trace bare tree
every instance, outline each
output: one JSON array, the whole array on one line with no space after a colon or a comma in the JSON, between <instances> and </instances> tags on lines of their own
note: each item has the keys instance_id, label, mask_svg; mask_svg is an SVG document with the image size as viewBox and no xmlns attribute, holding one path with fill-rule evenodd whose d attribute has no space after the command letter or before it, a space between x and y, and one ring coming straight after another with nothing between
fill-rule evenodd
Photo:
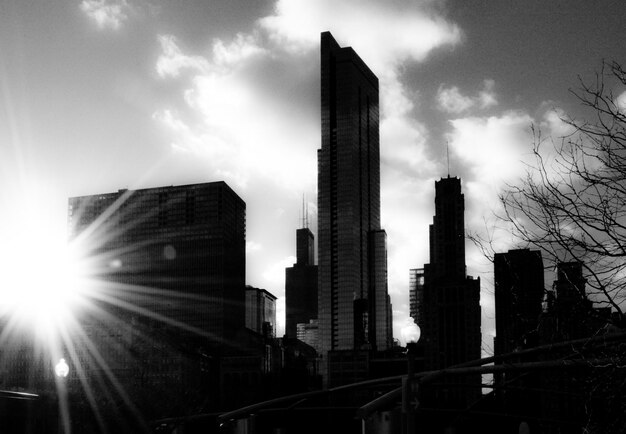
<instances>
[{"instance_id":1,"label":"bare tree","mask_svg":"<svg viewBox=\"0 0 626 434\"><path fill-rule=\"evenodd\" d=\"M513 234L525 243L540 249L549 263L555 264L561 261L578 261L583 264L587 281L587 289L595 302L609 306L618 313L619 323L624 326L623 302L626 297L626 103L618 101L613 91L626 92L626 73L620 64L613 62L604 62L594 84L589 86L580 78L580 88L570 91L594 114L590 119L582 120L567 116L561 118L571 132L558 140L542 137L539 129L533 128L534 144L534 163L528 165L526 174L518 185L509 185L500 198L504 211L501 218L512 227Z\"/></svg>"}]
</instances>

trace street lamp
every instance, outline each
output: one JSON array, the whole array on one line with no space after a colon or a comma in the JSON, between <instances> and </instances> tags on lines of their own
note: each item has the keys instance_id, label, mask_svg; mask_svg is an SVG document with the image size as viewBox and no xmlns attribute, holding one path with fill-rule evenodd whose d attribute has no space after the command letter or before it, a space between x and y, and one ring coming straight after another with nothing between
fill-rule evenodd
<instances>
[{"instance_id":1,"label":"street lamp","mask_svg":"<svg viewBox=\"0 0 626 434\"><path fill-rule=\"evenodd\" d=\"M403 427L406 434L411 434L416 431L414 426L415 420L414 410L418 403L411 402L411 397L417 395L415 385L413 384L415 356L417 346L421 333L420 327L413 323L402 329L402 336L406 343L407 353L407 376L403 378L402 401L402 411L405 423Z\"/></svg>"},{"instance_id":2,"label":"street lamp","mask_svg":"<svg viewBox=\"0 0 626 434\"><path fill-rule=\"evenodd\" d=\"M61 358L57 364L55 366L55 374L60 378L65 378L68 376L69 372L69 367L64 358Z\"/></svg>"},{"instance_id":3,"label":"street lamp","mask_svg":"<svg viewBox=\"0 0 626 434\"><path fill-rule=\"evenodd\" d=\"M69 367L64 358L61 358L54 368L57 379L56 383L57 387L58 407L58 426L57 430L59 434L60 432L70 433L69 408L67 397L67 387L65 380L69 373Z\"/></svg>"}]
</instances>

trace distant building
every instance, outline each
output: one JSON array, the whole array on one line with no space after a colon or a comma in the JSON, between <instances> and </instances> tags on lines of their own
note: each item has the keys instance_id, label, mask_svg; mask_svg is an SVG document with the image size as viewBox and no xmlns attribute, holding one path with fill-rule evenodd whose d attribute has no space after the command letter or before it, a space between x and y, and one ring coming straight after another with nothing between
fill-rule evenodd
<instances>
[{"instance_id":1,"label":"distant building","mask_svg":"<svg viewBox=\"0 0 626 434\"><path fill-rule=\"evenodd\" d=\"M554 282L552 290L546 294L546 305L541 320L541 338L543 342L547 343L588 337L596 333L606 325L611 315L610 307L600 308L594 307L592 301L588 298L586 290L586 280L583 274L583 262L562 262L557 265L557 278Z\"/></svg>"},{"instance_id":2,"label":"distant building","mask_svg":"<svg viewBox=\"0 0 626 434\"><path fill-rule=\"evenodd\" d=\"M424 312L420 313L420 309L423 309L423 299L424 271L422 267L421 269L409 269L409 300L410 316L414 319L415 324L419 325Z\"/></svg>"},{"instance_id":3,"label":"distant building","mask_svg":"<svg viewBox=\"0 0 626 434\"><path fill-rule=\"evenodd\" d=\"M182 333L218 340L233 334L244 327L245 279L245 202L224 182L209 183L135 190L121 190L115 193L100 194L69 198L69 238L85 247L102 281L110 283L102 285L101 303L106 309L164 324Z\"/></svg>"},{"instance_id":4,"label":"distant building","mask_svg":"<svg viewBox=\"0 0 626 434\"><path fill-rule=\"evenodd\" d=\"M392 345L391 323L387 285L386 232L380 228L380 188L379 109L378 79L351 47L340 47L328 31L321 34L321 97L322 129L321 148L318 152L318 174L319 282L319 344L324 358L329 351L358 350L385 350ZM343 372L344 356L339 354L331 363ZM336 378L349 379L350 375L338 374ZM359 367L366 358L359 358Z\"/></svg>"},{"instance_id":5,"label":"distant building","mask_svg":"<svg viewBox=\"0 0 626 434\"><path fill-rule=\"evenodd\" d=\"M318 314L318 268L314 263L314 236L307 227L296 230L296 248L297 258L296 262L292 267L286 268L285 290L286 318L286 337L292 339L297 337L297 326L302 323L307 324L312 320L317 320Z\"/></svg>"},{"instance_id":6,"label":"distant building","mask_svg":"<svg viewBox=\"0 0 626 434\"><path fill-rule=\"evenodd\" d=\"M319 347L319 328L317 320L310 320L310 323L297 323L297 339L303 342L316 349Z\"/></svg>"},{"instance_id":7,"label":"distant building","mask_svg":"<svg viewBox=\"0 0 626 434\"><path fill-rule=\"evenodd\" d=\"M422 287L416 286L417 292L419 323L421 334L420 344L424 351L424 360L426 369L440 369L481 358L481 329L480 280L466 275L465 256L464 211L464 196L461 192L461 179L448 177L435 182L435 215L430 230L430 263L424 265L424 283ZM466 383L461 387L440 389L438 401L446 406L465 406L480 396L481 377L477 375L460 378L456 383Z\"/></svg>"},{"instance_id":8,"label":"distant building","mask_svg":"<svg viewBox=\"0 0 626 434\"><path fill-rule=\"evenodd\" d=\"M276 297L265 289L261 289L250 286L246 286L246 327L258 333L268 337L274 337L276 325Z\"/></svg>"},{"instance_id":9,"label":"distant building","mask_svg":"<svg viewBox=\"0 0 626 434\"><path fill-rule=\"evenodd\" d=\"M495 355L505 354L523 348L537 345L537 330L542 309L542 301L544 297L544 272L541 252L527 249L510 250L506 253L495 253L494 258L494 282L496 325L496 336L494 344Z\"/></svg>"},{"instance_id":10,"label":"distant building","mask_svg":"<svg viewBox=\"0 0 626 434\"><path fill-rule=\"evenodd\" d=\"M540 318L539 331L539 344L548 345L553 343L587 338L604 333L611 316L610 307L596 308L586 294L586 279L583 275L583 262L562 262L557 264L557 277L553 284L553 289L546 294L546 306ZM590 393L595 387L594 371L583 367L564 371L541 372L539 376L540 389L544 391L558 391L558 393L542 393L538 400L541 404L541 420L545 420L541 427L541 432L550 433L563 433L562 424L565 420L568 425L567 432L578 433L586 432L586 427L590 414L598 410L598 403L592 403L589 399ZM557 359L561 353L564 358L569 351L567 348L550 353L548 358ZM606 403L602 402L599 407L606 408Z\"/></svg>"}]
</instances>

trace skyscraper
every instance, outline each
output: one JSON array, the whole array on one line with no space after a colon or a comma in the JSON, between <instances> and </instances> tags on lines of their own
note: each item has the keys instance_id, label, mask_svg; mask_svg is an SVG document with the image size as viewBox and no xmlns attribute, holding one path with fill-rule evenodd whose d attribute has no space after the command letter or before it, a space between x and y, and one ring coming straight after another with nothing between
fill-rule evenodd
<instances>
[{"instance_id":1,"label":"skyscraper","mask_svg":"<svg viewBox=\"0 0 626 434\"><path fill-rule=\"evenodd\" d=\"M321 34L321 117L322 131L321 148L318 152L318 186L319 268L318 297L320 344L322 354L335 350L371 349L384 350L391 345L391 322L387 289L386 232L380 228L380 183L378 79L351 47L340 47L329 32Z\"/></svg>"},{"instance_id":2,"label":"skyscraper","mask_svg":"<svg viewBox=\"0 0 626 434\"><path fill-rule=\"evenodd\" d=\"M481 357L481 329L480 280L467 276L465 262L464 209L464 196L461 192L461 179L448 177L435 182L435 215L430 230L430 263L424 265L424 283L416 297L422 306L417 306L421 323L418 323L422 331L420 343L424 347L426 369L441 369ZM480 395L480 376L463 378L469 388L448 391L443 398L444 404L457 405L464 405Z\"/></svg>"},{"instance_id":3,"label":"skyscraper","mask_svg":"<svg viewBox=\"0 0 626 434\"><path fill-rule=\"evenodd\" d=\"M285 292L286 300L286 337L291 338L297 338L298 324L309 324L311 320L317 320L318 314L318 268L314 263L314 236L307 227L296 230L296 247L297 261L292 267L286 268Z\"/></svg>"},{"instance_id":4,"label":"skyscraper","mask_svg":"<svg viewBox=\"0 0 626 434\"><path fill-rule=\"evenodd\" d=\"M157 323L167 322L175 329L184 330L218 341L244 327L245 279L245 204L225 182L210 183L134 190L121 190L117 192L70 198L69 203L70 238L81 241L91 249L90 255L96 261L103 280L114 284L103 285L102 303L106 308L153 319Z\"/></svg>"},{"instance_id":5,"label":"skyscraper","mask_svg":"<svg viewBox=\"0 0 626 434\"><path fill-rule=\"evenodd\" d=\"M541 313L544 294L544 280L542 256L540 251L532 251L528 249L519 249L517 250L510 250L506 253L495 253L494 258L494 282L496 322L496 337L494 343L495 355L505 354L526 346L536 345L536 333Z\"/></svg>"}]
</instances>

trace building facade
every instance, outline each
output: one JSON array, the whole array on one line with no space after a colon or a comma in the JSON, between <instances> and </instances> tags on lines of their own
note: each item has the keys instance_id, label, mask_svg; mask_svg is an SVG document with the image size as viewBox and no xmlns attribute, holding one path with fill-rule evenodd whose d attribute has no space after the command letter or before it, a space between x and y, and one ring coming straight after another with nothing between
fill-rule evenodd
<instances>
[{"instance_id":1,"label":"building facade","mask_svg":"<svg viewBox=\"0 0 626 434\"><path fill-rule=\"evenodd\" d=\"M298 324L309 324L311 320L317 320L318 314L318 268L314 263L314 236L308 228L301 228L296 231L296 248L297 258L296 262L292 267L286 268L285 292L286 314L286 326L285 333L287 338L298 338Z\"/></svg>"},{"instance_id":2,"label":"building facade","mask_svg":"<svg viewBox=\"0 0 626 434\"><path fill-rule=\"evenodd\" d=\"M276 323L276 297L265 289L256 288L251 286L246 286L246 313L245 317L246 327L251 330L268 337L275 337Z\"/></svg>"},{"instance_id":3,"label":"building facade","mask_svg":"<svg viewBox=\"0 0 626 434\"><path fill-rule=\"evenodd\" d=\"M319 277L318 283L319 339L322 356L329 351L363 349L386 350L391 344L391 322L387 292L386 233L380 226L380 180L378 79L351 48L339 46L330 33L326 32L321 35L321 118L322 131L321 148L318 152L318 217L319 239L318 249Z\"/></svg>"},{"instance_id":4,"label":"building facade","mask_svg":"<svg viewBox=\"0 0 626 434\"><path fill-rule=\"evenodd\" d=\"M409 269L409 303L410 315L416 324L420 324L422 322L423 312L419 311L423 308L423 296L424 274L424 269Z\"/></svg>"},{"instance_id":5,"label":"building facade","mask_svg":"<svg viewBox=\"0 0 626 434\"><path fill-rule=\"evenodd\" d=\"M112 193L69 198L69 236L76 244L85 246L85 254L94 264L94 272L102 284L97 295L103 308L116 314L140 317L156 323L161 323L180 332L210 340L219 341L243 328L245 319L245 204L225 182L210 183L134 190L122 190Z\"/></svg>"},{"instance_id":6,"label":"building facade","mask_svg":"<svg viewBox=\"0 0 626 434\"><path fill-rule=\"evenodd\" d=\"M496 337L494 341L494 349L495 355L500 355L537 344L537 330L542 309L542 303L544 296L544 272L541 252L527 249L520 249L516 250L510 250L506 253L495 253L494 258L494 282L496 325Z\"/></svg>"},{"instance_id":7,"label":"building facade","mask_svg":"<svg viewBox=\"0 0 626 434\"><path fill-rule=\"evenodd\" d=\"M465 262L464 205L464 196L461 191L461 180L455 177L448 177L435 182L435 216L429 229L430 237L430 263L424 266L424 279L423 286L416 285L417 293L415 298L419 300L418 315L418 324L421 329L421 338L419 343L423 346L425 369L440 369L481 358L481 329L480 280L467 276ZM442 388L438 398L442 405L463 406L480 396L480 376L469 376L458 381L466 383L464 387L450 388Z\"/></svg>"}]
</instances>

